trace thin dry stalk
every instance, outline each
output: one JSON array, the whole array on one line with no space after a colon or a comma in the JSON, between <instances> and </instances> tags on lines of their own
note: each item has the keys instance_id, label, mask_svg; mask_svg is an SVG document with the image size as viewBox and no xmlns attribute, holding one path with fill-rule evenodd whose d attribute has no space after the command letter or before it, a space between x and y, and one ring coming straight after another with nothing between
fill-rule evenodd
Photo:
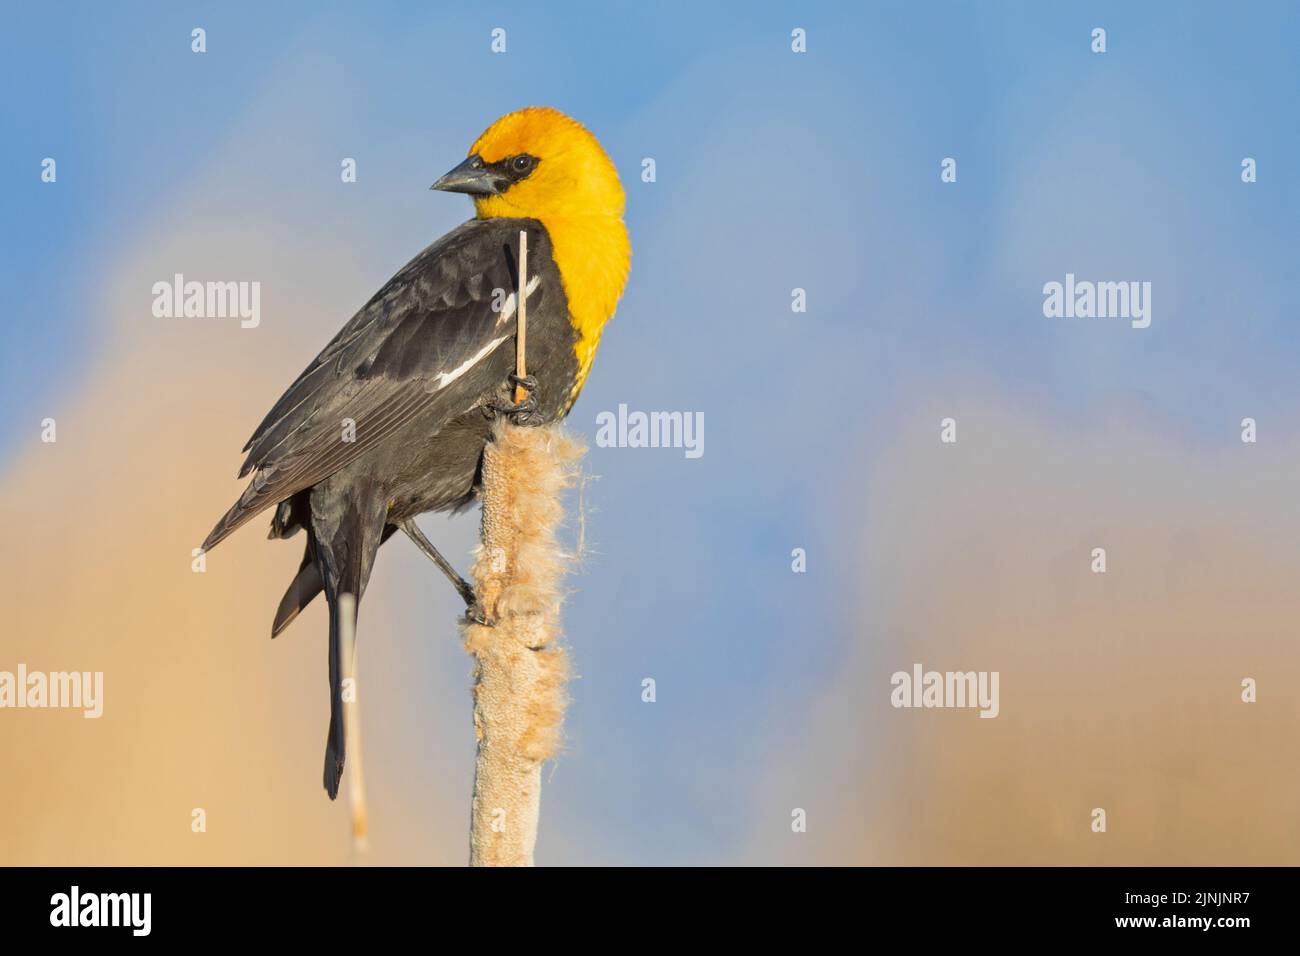
<instances>
[{"instance_id":1,"label":"thin dry stalk","mask_svg":"<svg viewBox=\"0 0 1300 956\"><path fill-rule=\"evenodd\" d=\"M345 738L348 743L348 793L351 815L353 853L359 857L368 851L368 821L362 761L361 728L356 677L356 655L355 624L356 602L352 594L341 594L340 598L342 670L344 693L344 712Z\"/></svg>"}]
</instances>

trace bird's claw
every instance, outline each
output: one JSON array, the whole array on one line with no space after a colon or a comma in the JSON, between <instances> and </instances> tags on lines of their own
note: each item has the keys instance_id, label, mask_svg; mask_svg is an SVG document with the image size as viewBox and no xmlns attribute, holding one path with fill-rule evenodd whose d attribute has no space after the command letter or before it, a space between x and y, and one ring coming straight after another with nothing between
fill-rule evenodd
<instances>
[{"instance_id":1,"label":"bird's claw","mask_svg":"<svg viewBox=\"0 0 1300 956\"><path fill-rule=\"evenodd\" d=\"M481 604L477 600L467 605L464 618L467 623L482 626L491 627L495 625L487 619Z\"/></svg>"},{"instance_id":2,"label":"bird's claw","mask_svg":"<svg viewBox=\"0 0 1300 956\"><path fill-rule=\"evenodd\" d=\"M544 424L544 419L539 409L537 399L530 393L520 402L514 404L506 413L513 425L525 427L535 427Z\"/></svg>"},{"instance_id":3,"label":"bird's claw","mask_svg":"<svg viewBox=\"0 0 1300 956\"><path fill-rule=\"evenodd\" d=\"M515 426L534 427L544 424L544 418L540 411L538 402L535 396L538 381L532 376L521 377L511 373L509 377L510 384L515 387L521 387L528 391L522 401L512 402L500 397L483 406L485 414L488 418L494 418L499 415L506 416Z\"/></svg>"}]
</instances>

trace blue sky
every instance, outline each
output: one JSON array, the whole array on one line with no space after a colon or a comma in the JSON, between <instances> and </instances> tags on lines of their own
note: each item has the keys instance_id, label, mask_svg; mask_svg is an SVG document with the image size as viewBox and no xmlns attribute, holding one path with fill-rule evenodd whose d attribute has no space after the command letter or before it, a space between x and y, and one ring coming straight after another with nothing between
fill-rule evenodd
<instances>
[{"instance_id":1,"label":"blue sky","mask_svg":"<svg viewBox=\"0 0 1300 956\"><path fill-rule=\"evenodd\" d=\"M1296 333L1268 302L1270 288L1295 301L1295 185L1280 162L1295 144L1294 8L1257 3L1230 17L1215 5L1180 4L1175 18L1158 5L865 5L851 17L828 6L791 13L778 4L749 4L744 19L713 6L635 5L564 5L558 10L490 5L474 12L407 5L117 5L71 4L62 9L12 8L6 11L4 206L6 226L2 292L11 309L2 372L6 404L18 412L0 424L3 447L93 359L102 330L94 321L97 268L170 202L284 60L317 52L330 66L332 95L299 104L376 176L428 178L461 144L436 141L435 129L474 129L519 102L558 103L604 133L624 170L634 172L641 153L654 153L664 172L657 189L632 195L628 219L634 227L663 208L662 194L696 189L700 220L737 213L730 198L792 240L782 259L806 273L825 257L815 233L823 214L889 231L889 249L854 270L876 287L897 271L885 256L902 256L939 308L984 312L978 336L990 358L1010 363L1049 345L1046 325L1027 331L1016 315L1039 294L1032 282L1011 285L987 257L1010 209L1029 201L1026 181L1041 183L1027 244L1059 254L1041 266L1061 273L1103 233L1107 249L1155 254L1167 213L1184 217L1181 285L1196 298L1200 281L1249 280L1265 300L1249 315L1235 317L1236 343ZM727 184L703 180L691 157L732 130L720 107L771 120L730 162L724 176L756 195L706 197ZM1263 356L1188 336L1198 352L1182 352L1168 339L1143 344L1171 362L1228 360L1260 389L1287 372L1280 347ZM967 339L970 319L940 315L889 336L928 349ZM823 313L854 296L843 274L822 279L814 295ZM1096 23L1108 27L1110 51L1098 57L1073 38ZM484 56L488 21L509 26L510 53ZM1083 375L1132 380L1123 358L1110 353ZM937 157L956 155L960 181L954 189L935 189ZM1247 190L1231 175L1242 154L1261 160L1261 180ZM199 58L177 38L201 21L209 33L210 52ZM810 30L810 53L787 58L789 22ZM39 182L39 160L50 154L60 162L57 188ZM796 156L810 180L801 188L778 164ZM398 136L422 148L419 158L386 148ZM1219 329L1222 303L1208 298L1205 319ZM1073 170L1087 167L1087 182L1055 188ZM305 186L326 168L285 177ZM1182 310L1179 321L1196 325L1201 317Z\"/></svg>"},{"instance_id":2,"label":"blue sky","mask_svg":"<svg viewBox=\"0 0 1300 956\"><path fill-rule=\"evenodd\" d=\"M594 554L567 614L582 673L570 724L574 753L552 782L563 825L609 857L659 862L729 858L757 825L746 800L771 747L796 747L810 729L807 705L862 633L849 621L863 592L852 558L862 546L845 517L872 489L871 460L893 448L903 423L991 391L1073 428L1132 418L1192 446L1234 442L1239 418L1254 414L1278 435L1300 435L1297 210L1297 9L1291 4L1141 4L671 4L178 4L8 8L3 15L3 176L5 348L0 358L0 461L30 449L40 418L66 407L121 329L98 306L122 255L149 243L186 206L199 200L328 252L281 279L281 302L344 258L360 277L308 338L322 345L373 289L423 245L469 215L467 204L426 190L495 116L524 104L549 103L579 118L598 134L624 175L634 256L631 280L572 425L592 437L598 411L630 407L704 412L707 453L696 462L670 450L591 449ZM1066 275L1153 282L1152 328L1044 319L1041 286ZM315 349L273 355L274 334L248 341L290 379ZM339 189L338 157L358 158L359 183ZM655 675L661 703L641 705L639 680ZM794 546L809 549L810 574L789 573ZM489 53L489 30L507 28L508 54ZM58 159L58 184L39 182L43 157ZM206 28L208 53L190 53L191 27ZM790 52L791 28L808 30L808 53ZM958 182L939 182L942 158L957 158ZM1241 183L1240 160L1255 157L1260 181ZM1108 52L1090 52L1089 31L1107 29ZM793 287L807 289L809 312L790 312ZM656 158L658 182L638 181L644 156ZM219 234L231 224L209 219L187 225ZM462 521L455 541L467 547L474 529Z\"/></svg>"}]
</instances>

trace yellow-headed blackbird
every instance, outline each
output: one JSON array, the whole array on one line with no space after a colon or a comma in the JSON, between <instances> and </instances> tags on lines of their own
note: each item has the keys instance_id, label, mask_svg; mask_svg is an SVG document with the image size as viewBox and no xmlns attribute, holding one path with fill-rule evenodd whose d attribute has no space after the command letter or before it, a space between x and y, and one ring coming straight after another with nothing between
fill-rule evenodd
<instances>
[{"instance_id":1,"label":"yellow-headed blackbird","mask_svg":"<svg viewBox=\"0 0 1300 956\"><path fill-rule=\"evenodd\" d=\"M284 539L305 528L308 542L300 569L281 602L271 630L274 637L323 589L330 608L329 674L331 711L323 784L335 798L346 755L341 694L340 595L363 595L379 545L400 528L451 578L472 610L474 593L420 532L413 519L421 513L459 509L472 503L493 415L504 414L525 425L566 416L587 378L605 323L612 317L629 269L630 246L623 220L624 194L616 169L594 136L577 122L553 109L533 107L510 113L495 122L472 144L468 158L434 183L432 189L470 194L477 216L429 245L382 287L352 318L280 398L250 439L240 477L253 473L252 482L205 540L206 551L261 511L275 505L270 537ZM513 404L519 232L527 230L527 400Z\"/></svg>"}]
</instances>

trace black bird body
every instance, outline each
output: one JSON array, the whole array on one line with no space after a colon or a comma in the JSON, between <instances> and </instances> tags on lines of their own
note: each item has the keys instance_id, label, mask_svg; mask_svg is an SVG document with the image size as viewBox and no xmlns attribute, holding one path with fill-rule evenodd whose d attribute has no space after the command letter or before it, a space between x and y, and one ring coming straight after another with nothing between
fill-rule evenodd
<instances>
[{"instance_id":1,"label":"black bird body","mask_svg":"<svg viewBox=\"0 0 1300 956\"><path fill-rule=\"evenodd\" d=\"M265 508L331 478L344 483L378 482L399 519L467 504L489 422L481 407L509 393L508 377L515 367L514 337L518 234L526 229L529 237L529 372L537 379L540 410L547 421L568 412L579 366L573 349L576 333L545 228L533 220L478 219L467 222L427 247L382 287L284 393L244 448L249 453L240 474L256 473L253 482L207 537L206 551Z\"/></svg>"},{"instance_id":2,"label":"black bird body","mask_svg":"<svg viewBox=\"0 0 1300 956\"><path fill-rule=\"evenodd\" d=\"M547 422L566 415L576 395L578 364L574 349L577 336L545 227L533 219L472 219L433 243L403 268L354 316L278 401L246 445L249 454L240 473L255 478L202 544L205 552L264 509L277 505L270 536L285 539L305 527L309 537L302 565L282 601L271 630L275 637L323 589L331 605L330 642L331 723L325 770L325 789L336 796L343 755L340 683L338 596L349 592L361 601L378 548L404 520L421 514L463 508L472 502L491 423L491 405L510 401L509 375L515 368L515 305L518 293L517 253L520 231L528 232L528 372L536 380L539 411Z\"/></svg>"}]
</instances>

